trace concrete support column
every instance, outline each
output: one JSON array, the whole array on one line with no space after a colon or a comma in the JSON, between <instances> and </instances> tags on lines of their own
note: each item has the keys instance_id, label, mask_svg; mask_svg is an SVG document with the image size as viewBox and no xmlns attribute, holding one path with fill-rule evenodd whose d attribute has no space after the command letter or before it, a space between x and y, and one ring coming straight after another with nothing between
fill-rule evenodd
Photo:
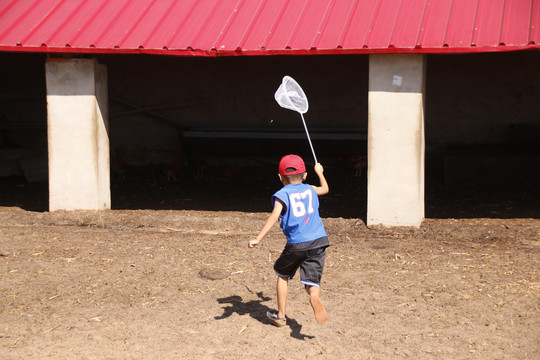
<instances>
[{"instance_id":1,"label":"concrete support column","mask_svg":"<svg viewBox=\"0 0 540 360\"><path fill-rule=\"evenodd\" d=\"M101 210L110 209L110 186L107 85L107 76L106 67L91 59L49 59L46 64L48 132L49 180L49 210Z\"/></svg>"},{"instance_id":2,"label":"concrete support column","mask_svg":"<svg viewBox=\"0 0 540 360\"><path fill-rule=\"evenodd\" d=\"M414 54L378 54L370 55L369 70L368 125L368 196L367 225L402 226L410 226L419 227L424 219L424 162L425 158L424 121L425 56Z\"/></svg>"}]
</instances>

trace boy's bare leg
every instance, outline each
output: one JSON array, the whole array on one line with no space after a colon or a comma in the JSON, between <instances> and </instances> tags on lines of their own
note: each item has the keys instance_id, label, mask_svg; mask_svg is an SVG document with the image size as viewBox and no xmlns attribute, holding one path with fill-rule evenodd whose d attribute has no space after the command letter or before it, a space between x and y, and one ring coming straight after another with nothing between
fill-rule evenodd
<instances>
[{"instance_id":1,"label":"boy's bare leg","mask_svg":"<svg viewBox=\"0 0 540 360\"><path fill-rule=\"evenodd\" d=\"M310 303L313 309L315 316L316 320L319 324L323 324L327 319L327 313L320 299L320 288L315 286L306 286L306 290L310 296Z\"/></svg>"},{"instance_id":2,"label":"boy's bare leg","mask_svg":"<svg viewBox=\"0 0 540 360\"><path fill-rule=\"evenodd\" d=\"M305 288L307 292L310 296L314 295L318 297L320 297L320 288L319 288L315 286L310 286L306 285Z\"/></svg>"},{"instance_id":3,"label":"boy's bare leg","mask_svg":"<svg viewBox=\"0 0 540 360\"><path fill-rule=\"evenodd\" d=\"M277 294L278 310L277 317L279 318L283 318L285 317L286 309L286 303L288 291L288 278L278 277L277 280Z\"/></svg>"}]
</instances>

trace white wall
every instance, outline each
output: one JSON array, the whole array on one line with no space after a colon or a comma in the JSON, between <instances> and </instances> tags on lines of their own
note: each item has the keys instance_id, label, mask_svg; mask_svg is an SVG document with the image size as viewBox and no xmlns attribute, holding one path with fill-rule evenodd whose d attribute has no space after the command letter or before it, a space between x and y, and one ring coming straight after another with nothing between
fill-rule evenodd
<instances>
[{"instance_id":1,"label":"white wall","mask_svg":"<svg viewBox=\"0 0 540 360\"><path fill-rule=\"evenodd\" d=\"M49 177L49 211L62 210L102 210L110 208L109 164L109 144L107 130L107 84L106 67L98 64L95 60L81 60L49 59L46 64L48 129Z\"/></svg>"},{"instance_id":2,"label":"white wall","mask_svg":"<svg viewBox=\"0 0 540 360\"><path fill-rule=\"evenodd\" d=\"M368 226L374 225L397 226L419 226L424 218L424 135L423 100L425 72L425 57L421 55L393 55L371 55L369 72L368 123L368 198L367 221Z\"/></svg>"}]
</instances>

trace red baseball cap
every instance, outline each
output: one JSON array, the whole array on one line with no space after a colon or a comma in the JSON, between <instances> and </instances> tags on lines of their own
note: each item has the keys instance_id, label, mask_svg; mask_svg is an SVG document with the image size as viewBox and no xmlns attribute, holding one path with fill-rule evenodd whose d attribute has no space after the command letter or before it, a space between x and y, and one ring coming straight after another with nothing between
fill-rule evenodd
<instances>
[{"instance_id":1,"label":"red baseball cap","mask_svg":"<svg viewBox=\"0 0 540 360\"><path fill-rule=\"evenodd\" d=\"M306 172L305 164L303 160L300 156L291 154L283 157L279 164L279 174L284 175L289 175L300 174ZM289 168L295 169L292 171L285 171Z\"/></svg>"}]
</instances>

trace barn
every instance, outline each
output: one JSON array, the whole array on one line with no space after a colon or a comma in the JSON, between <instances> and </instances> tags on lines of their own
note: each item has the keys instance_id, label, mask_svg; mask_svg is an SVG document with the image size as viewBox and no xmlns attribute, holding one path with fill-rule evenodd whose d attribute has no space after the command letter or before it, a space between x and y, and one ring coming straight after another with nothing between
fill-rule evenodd
<instances>
[{"instance_id":1,"label":"barn","mask_svg":"<svg viewBox=\"0 0 540 360\"><path fill-rule=\"evenodd\" d=\"M279 108L273 95L285 74L300 82L311 103L306 119L320 162L347 184L333 188L335 203L352 210L345 215L363 217L368 225L419 226L426 215L426 189L440 185L438 196L453 202L463 188L511 194L498 216L514 208L522 208L524 217L533 216L540 203L537 187L540 165L540 44L540 3L535 0L492 1L488 0L319 0L192 0L179 2L172 0L10 0L0 3L0 50L2 89L0 93L0 174L5 198L32 188L13 179L24 178L25 183L45 181L48 210L103 210L114 208L117 194L133 197L128 185L139 184L144 196L164 198L170 208L186 208L195 196L228 209L243 194L260 194L259 202L267 205L264 190L270 187L256 176L270 177L263 166L274 166L283 154L295 152L314 162L298 114ZM233 185L241 190L226 197ZM332 214L341 217L344 213L334 209Z\"/></svg>"}]
</instances>

